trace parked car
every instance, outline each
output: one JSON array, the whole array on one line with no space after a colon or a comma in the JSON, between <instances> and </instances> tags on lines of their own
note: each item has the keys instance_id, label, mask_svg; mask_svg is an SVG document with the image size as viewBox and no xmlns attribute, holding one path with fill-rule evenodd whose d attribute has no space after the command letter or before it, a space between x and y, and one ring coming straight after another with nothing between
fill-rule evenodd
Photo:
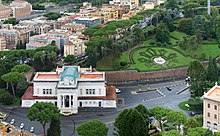
<instances>
[{"instance_id":1,"label":"parked car","mask_svg":"<svg viewBox=\"0 0 220 136\"><path fill-rule=\"evenodd\" d=\"M192 111L191 114L193 116L201 114L203 114L203 111Z\"/></svg>"},{"instance_id":2,"label":"parked car","mask_svg":"<svg viewBox=\"0 0 220 136\"><path fill-rule=\"evenodd\" d=\"M35 132L34 131L34 127L31 127L30 130L31 133Z\"/></svg>"},{"instance_id":3,"label":"parked car","mask_svg":"<svg viewBox=\"0 0 220 136\"><path fill-rule=\"evenodd\" d=\"M24 127L24 123L21 123L20 125L20 129L23 129Z\"/></svg>"},{"instance_id":4,"label":"parked car","mask_svg":"<svg viewBox=\"0 0 220 136\"><path fill-rule=\"evenodd\" d=\"M167 87L165 88L169 91L173 90L169 87Z\"/></svg>"},{"instance_id":5,"label":"parked car","mask_svg":"<svg viewBox=\"0 0 220 136\"><path fill-rule=\"evenodd\" d=\"M12 119L10 123L12 125L15 123L15 119Z\"/></svg>"},{"instance_id":6,"label":"parked car","mask_svg":"<svg viewBox=\"0 0 220 136\"><path fill-rule=\"evenodd\" d=\"M117 88L115 90L117 94L121 93L121 90Z\"/></svg>"}]
</instances>

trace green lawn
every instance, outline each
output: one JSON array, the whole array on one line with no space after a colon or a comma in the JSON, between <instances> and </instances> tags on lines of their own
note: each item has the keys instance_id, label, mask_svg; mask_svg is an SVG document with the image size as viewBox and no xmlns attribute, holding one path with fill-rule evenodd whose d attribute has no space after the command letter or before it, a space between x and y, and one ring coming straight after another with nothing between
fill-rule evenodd
<instances>
[{"instance_id":1,"label":"green lawn","mask_svg":"<svg viewBox=\"0 0 220 136\"><path fill-rule=\"evenodd\" d=\"M211 44L213 43L209 44L208 43L206 44L202 44L200 45L198 50L196 52L197 56L200 57L201 57L201 54L204 53L206 54L206 59L207 59L211 56L212 57L216 57L220 55L220 49L218 48L218 44Z\"/></svg>"},{"instance_id":2,"label":"green lawn","mask_svg":"<svg viewBox=\"0 0 220 136\"><path fill-rule=\"evenodd\" d=\"M132 57L134 61L134 64L131 64L128 68L129 70L133 70L146 71L157 70L173 68L177 67L186 66L194 59L187 57L186 57L179 53L174 50L166 48L160 47L151 47L149 51L147 47L145 48L140 49L136 51L135 51ZM165 59L166 61L167 62L163 65L159 65L154 63L153 59L157 57L161 57Z\"/></svg>"},{"instance_id":3,"label":"green lawn","mask_svg":"<svg viewBox=\"0 0 220 136\"><path fill-rule=\"evenodd\" d=\"M198 111L194 109L195 108L184 106L189 103L187 102L189 101L184 101L180 103L178 104L180 105L178 105L180 109L187 111Z\"/></svg>"},{"instance_id":4,"label":"green lawn","mask_svg":"<svg viewBox=\"0 0 220 136\"><path fill-rule=\"evenodd\" d=\"M177 31L173 31L175 32L171 32L170 35L170 36L175 38L176 39L182 40L184 36L185 38L187 35L187 34Z\"/></svg>"}]
</instances>

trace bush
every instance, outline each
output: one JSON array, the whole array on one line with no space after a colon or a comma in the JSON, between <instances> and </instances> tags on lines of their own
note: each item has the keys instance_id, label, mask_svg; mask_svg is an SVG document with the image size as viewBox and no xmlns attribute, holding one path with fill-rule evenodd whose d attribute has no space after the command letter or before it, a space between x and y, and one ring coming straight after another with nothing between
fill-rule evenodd
<instances>
[{"instance_id":1,"label":"bush","mask_svg":"<svg viewBox=\"0 0 220 136\"><path fill-rule=\"evenodd\" d=\"M157 42L157 46L162 46L162 43L161 42Z\"/></svg>"},{"instance_id":2,"label":"bush","mask_svg":"<svg viewBox=\"0 0 220 136\"><path fill-rule=\"evenodd\" d=\"M190 98L188 101L189 106L193 109L195 110L199 110L198 111L203 109L203 101L198 97L194 98Z\"/></svg>"},{"instance_id":3,"label":"bush","mask_svg":"<svg viewBox=\"0 0 220 136\"><path fill-rule=\"evenodd\" d=\"M201 59L205 60L206 58L206 53L201 53Z\"/></svg>"},{"instance_id":4,"label":"bush","mask_svg":"<svg viewBox=\"0 0 220 136\"><path fill-rule=\"evenodd\" d=\"M123 67L127 65L127 62L123 61L121 63L120 61L120 66L122 66Z\"/></svg>"},{"instance_id":5,"label":"bush","mask_svg":"<svg viewBox=\"0 0 220 136\"><path fill-rule=\"evenodd\" d=\"M6 92L0 95L0 102L6 105L9 105L13 103L14 99L14 97L12 95L7 92Z\"/></svg>"},{"instance_id":6,"label":"bush","mask_svg":"<svg viewBox=\"0 0 220 136\"><path fill-rule=\"evenodd\" d=\"M155 42L150 42L149 44L151 45L155 45Z\"/></svg>"},{"instance_id":7,"label":"bush","mask_svg":"<svg viewBox=\"0 0 220 136\"><path fill-rule=\"evenodd\" d=\"M219 50L220 48L220 43L218 46Z\"/></svg>"}]
</instances>

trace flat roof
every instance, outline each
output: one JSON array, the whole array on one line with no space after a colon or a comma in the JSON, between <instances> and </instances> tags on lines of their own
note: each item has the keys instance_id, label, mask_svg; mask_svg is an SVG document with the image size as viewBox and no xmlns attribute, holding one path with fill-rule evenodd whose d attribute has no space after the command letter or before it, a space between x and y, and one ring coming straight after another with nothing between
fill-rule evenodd
<instances>
[{"instance_id":1,"label":"flat roof","mask_svg":"<svg viewBox=\"0 0 220 136\"><path fill-rule=\"evenodd\" d=\"M59 79L59 74L38 74L36 78L39 79Z\"/></svg>"},{"instance_id":2,"label":"flat roof","mask_svg":"<svg viewBox=\"0 0 220 136\"><path fill-rule=\"evenodd\" d=\"M80 74L80 78L95 78L95 79L99 78L103 78L103 74Z\"/></svg>"}]
</instances>

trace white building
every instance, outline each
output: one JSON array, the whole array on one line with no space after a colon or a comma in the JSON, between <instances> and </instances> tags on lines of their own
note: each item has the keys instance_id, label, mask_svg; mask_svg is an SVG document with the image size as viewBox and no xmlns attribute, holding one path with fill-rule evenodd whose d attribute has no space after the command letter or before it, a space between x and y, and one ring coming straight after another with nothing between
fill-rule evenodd
<instances>
[{"instance_id":1,"label":"white building","mask_svg":"<svg viewBox=\"0 0 220 136\"><path fill-rule=\"evenodd\" d=\"M81 68L78 66L65 66L62 68L57 68L55 72L38 72L35 76L33 80L33 86L30 86L22 97L22 107L31 107L34 103L41 102L52 102L60 109L61 113L65 115L76 114L78 113L78 107L89 107L112 108L116 108L116 101L115 86L105 86L105 72L96 72L92 71L92 68Z\"/></svg>"}]
</instances>

